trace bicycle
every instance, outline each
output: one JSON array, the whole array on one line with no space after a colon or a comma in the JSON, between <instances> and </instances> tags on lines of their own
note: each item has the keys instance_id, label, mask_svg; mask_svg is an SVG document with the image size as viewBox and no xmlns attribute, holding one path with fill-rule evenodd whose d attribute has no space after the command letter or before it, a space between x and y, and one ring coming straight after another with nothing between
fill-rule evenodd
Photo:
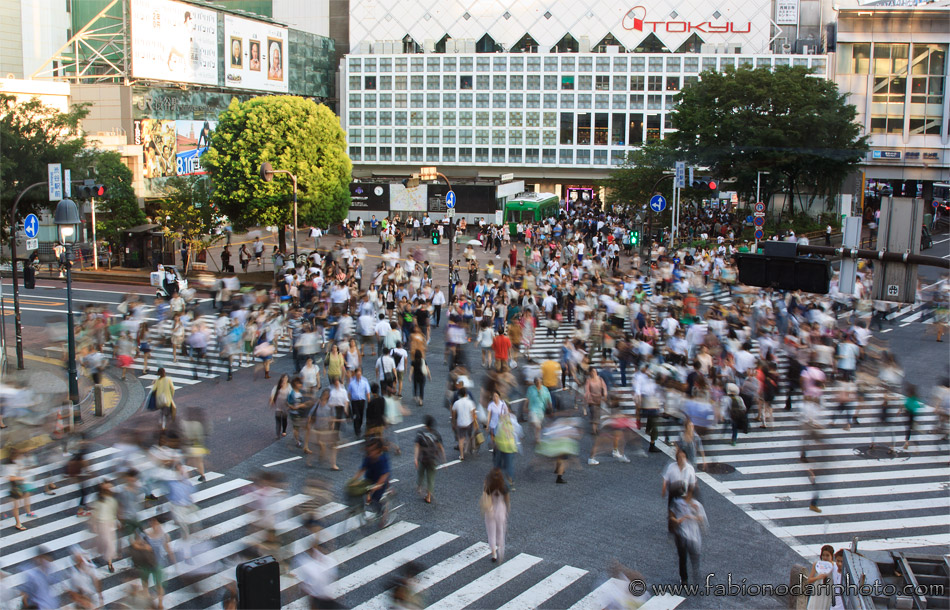
<instances>
[{"instance_id":1,"label":"bicycle","mask_svg":"<svg viewBox=\"0 0 950 610\"><path fill-rule=\"evenodd\" d=\"M360 520L360 529L370 525L375 525L380 531L395 522L394 513L404 505L395 503L396 491L391 483L387 488L380 500L380 509L377 513L373 511L367 497L373 487L367 479L352 479L346 483L344 491L348 507L347 518L356 518Z\"/></svg>"}]
</instances>

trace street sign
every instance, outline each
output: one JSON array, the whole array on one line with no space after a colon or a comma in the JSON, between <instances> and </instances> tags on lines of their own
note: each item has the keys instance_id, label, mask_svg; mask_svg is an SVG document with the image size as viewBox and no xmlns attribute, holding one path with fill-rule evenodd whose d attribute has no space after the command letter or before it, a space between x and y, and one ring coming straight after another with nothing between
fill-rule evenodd
<instances>
[{"instance_id":1,"label":"street sign","mask_svg":"<svg viewBox=\"0 0 950 610\"><path fill-rule=\"evenodd\" d=\"M450 218L454 218L455 214L455 210L454 207L451 207L447 208L447 217Z\"/></svg>"},{"instance_id":2,"label":"street sign","mask_svg":"<svg viewBox=\"0 0 950 610\"><path fill-rule=\"evenodd\" d=\"M445 204L447 209L451 209L455 208L456 202L456 196L454 191L449 190L445 197Z\"/></svg>"},{"instance_id":3,"label":"street sign","mask_svg":"<svg viewBox=\"0 0 950 610\"><path fill-rule=\"evenodd\" d=\"M503 211L499 210L495 210L495 220L494 224L497 225L501 225L503 222Z\"/></svg>"},{"instance_id":4,"label":"street sign","mask_svg":"<svg viewBox=\"0 0 950 610\"><path fill-rule=\"evenodd\" d=\"M753 221L753 224L758 227L760 227L764 226L765 222L765 218L762 216L756 216Z\"/></svg>"},{"instance_id":5,"label":"street sign","mask_svg":"<svg viewBox=\"0 0 950 610\"><path fill-rule=\"evenodd\" d=\"M686 183L685 178L685 162L680 161L675 163L675 186L679 188L685 188Z\"/></svg>"},{"instance_id":6,"label":"street sign","mask_svg":"<svg viewBox=\"0 0 950 610\"><path fill-rule=\"evenodd\" d=\"M38 231L38 217L34 214L28 214L24 221L24 233L27 238L33 238L37 237Z\"/></svg>"},{"instance_id":7,"label":"street sign","mask_svg":"<svg viewBox=\"0 0 950 610\"><path fill-rule=\"evenodd\" d=\"M504 173L506 174L501 174L499 180L502 182L509 182L514 180L514 173Z\"/></svg>"},{"instance_id":8,"label":"street sign","mask_svg":"<svg viewBox=\"0 0 950 610\"><path fill-rule=\"evenodd\" d=\"M764 238L764 231L761 229L756 229L755 234L755 239L758 240L763 240Z\"/></svg>"},{"instance_id":9,"label":"street sign","mask_svg":"<svg viewBox=\"0 0 950 610\"><path fill-rule=\"evenodd\" d=\"M894 284L887 285L887 295L890 297L897 297L899 294L899 286Z\"/></svg>"},{"instance_id":10,"label":"street sign","mask_svg":"<svg viewBox=\"0 0 950 610\"><path fill-rule=\"evenodd\" d=\"M755 212L760 212L764 213L765 211L765 207L764 203L760 202L759 202L755 204Z\"/></svg>"},{"instance_id":11,"label":"street sign","mask_svg":"<svg viewBox=\"0 0 950 610\"><path fill-rule=\"evenodd\" d=\"M62 171L61 164L57 163L50 163L48 166L48 177L49 201L58 201L63 199L63 192Z\"/></svg>"},{"instance_id":12,"label":"street sign","mask_svg":"<svg viewBox=\"0 0 950 610\"><path fill-rule=\"evenodd\" d=\"M935 199L934 200L932 204L934 208L938 208L940 203L939 200Z\"/></svg>"},{"instance_id":13,"label":"street sign","mask_svg":"<svg viewBox=\"0 0 950 610\"><path fill-rule=\"evenodd\" d=\"M661 195L654 195L650 200L650 206L653 211L658 213L664 211L666 207L667 203L666 199Z\"/></svg>"},{"instance_id":14,"label":"street sign","mask_svg":"<svg viewBox=\"0 0 950 610\"><path fill-rule=\"evenodd\" d=\"M67 169L63 171L64 179L64 190L66 198L72 197L71 182L71 170Z\"/></svg>"},{"instance_id":15,"label":"street sign","mask_svg":"<svg viewBox=\"0 0 950 610\"><path fill-rule=\"evenodd\" d=\"M36 250L38 247L38 238L29 238L25 240L25 250Z\"/></svg>"}]
</instances>

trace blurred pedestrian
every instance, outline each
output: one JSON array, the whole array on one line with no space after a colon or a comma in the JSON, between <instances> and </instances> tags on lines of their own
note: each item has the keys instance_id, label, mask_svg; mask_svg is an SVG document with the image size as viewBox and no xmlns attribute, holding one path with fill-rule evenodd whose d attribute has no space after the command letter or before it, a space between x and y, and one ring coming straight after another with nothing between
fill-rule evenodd
<instances>
[{"instance_id":1,"label":"blurred pedestrian","mask_svg":"<svg viewBox=\"0 0 950 610\"><path fill-rule=\"evenodd\" d=\"M510 495L501 470L496 467L491 470L485 480L480 505L485 521L492 562L503 561L504 557L507 522L510 510Z\"/></svg>"},{"instance_id":2,"label":"blurred pedestrian","mask_svg":"<svg viewBox=\"0 0 950 610\"><path fill-rule=\"evenodd\" d=\"M89 521L90 527L95 537L95 542L98 553L107 566L110 573L114 573L115 569L113 565L117 552L118 505L111 482L105 481L100 483L97 492L97 498L93 505Z\"/></svg>"},{"instance_id":3,"label":"blurred pedestrian","mask_svg":"<svg viewBox=\"0 0 950 610\"><path fill-rule=\"evenodd\" d=\"M426 503L431 503L433 499L434 484L437 465L440 461L445 462L445 453L442 439L435 427L435 418L431 415L426 415L424 421L426 426L417 435L415 443L414 456L415 465L417 470L417 489L421 495L425 483L426 494L424 499Z\"/></svg>"}]
</instances>

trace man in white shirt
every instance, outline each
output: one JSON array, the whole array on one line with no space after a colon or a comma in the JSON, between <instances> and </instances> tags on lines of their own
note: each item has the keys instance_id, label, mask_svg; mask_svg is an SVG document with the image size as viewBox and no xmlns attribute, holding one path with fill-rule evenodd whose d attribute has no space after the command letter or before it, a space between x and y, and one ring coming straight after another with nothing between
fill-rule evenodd
<instances>
[{"instance_id":1,"label":"man in white shirt","mask_svg":"<svg viewBox=\"0 0 950 610\"><path fill-rule=\"evenodd\" d=\"M459 459L464 460L466 451L466 447L471 436L473 428L477 428L476 413L476 407L474 401L468 397L468 392L464 387L458 390L459 399L455 401L452 407L453 428L455 429L459 445L460 454Z\"/></svg>"},{"instance_id":2,"label":"man in white shirt","mask_svg":"<svg viewBox=\"0 0 950 610\"><path fill-rule=\"evenodd\" d=\"M319 249L319 240L322 235L322 231L318 226L313 226L310 230L310 236L313 240L314 245L314 249Z\"/></svg>"},{"instance_id":3,"label":"man in white shirt","mask_svg":"<svg viewBox=\"0 0 950 610\"><path fill-rule=\"evenodd\" d=\"M438 327L440 323L442 308L446 302L446 298L439 286L435 286L435 290L432 296L433 315L435 320L435 325Z\"/></svg>"},{"instance_id":4,"label":"man in white shirt","mask_svg":"<svg viewBox=\"0 0 950 610\"><path fill-rule=\"evenodd\" d=\"M378 313L378 320L375 326L375 332L377 339L377 349L376 353L382 354L382 350L383 342L392 330L392 328L384 313Z\"/></svg>"},{"instance_id":5,"label":"man in white shirt","mask_svg":"<svg viewBox=\"0 0 950 610\"><path fill-rule=\"evenodd\" d=\"M396 347L392 351L392 357L396 365L396 375L398 387L397 392L400 396L403 391L403 384L405 373L407 369L408 359L409 358L408 353L403 347L401 341L396 343Z\"/></svg>"},{"instance_id":6,"label":"man in white shirt","mask_svg":"<svg viewBox=\"0 0 950 610\"><path fill-rule=\"evenodd\" d=\"M390 352L381 352L381 355L376 359L375 368L378 382L381 388L387 388L386 393L391 392L396 382L396 364Z\"/></svg>"}]
</instances>

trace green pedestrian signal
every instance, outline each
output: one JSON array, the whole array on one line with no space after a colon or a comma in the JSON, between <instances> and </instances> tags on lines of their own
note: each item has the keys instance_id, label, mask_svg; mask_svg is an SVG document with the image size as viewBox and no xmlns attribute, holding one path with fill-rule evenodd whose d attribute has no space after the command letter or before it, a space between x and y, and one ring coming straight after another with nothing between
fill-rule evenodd
<instances>
[{"instance_id":1,"label":"green pedestrian signal","mask_svg":"<svg viewBox=\"0 0 950 610\"><path fill-rule=\"evenodd\" d=\"M435 245L439 245L440 243L440 235L438 229L433 229L431 232L431 236L432 244Z\"/></svg>"},{"instance_id":2,"label":"green pedestrian signal","mask_svg":"<svg viewBox=\"0 0 950 610\"><path fill-rule=\"evenodd\" d=\"M629 242L631 246L638 246L640 241L640 231L634 230L629 232Z\"/></svg>"}]
</instances>

